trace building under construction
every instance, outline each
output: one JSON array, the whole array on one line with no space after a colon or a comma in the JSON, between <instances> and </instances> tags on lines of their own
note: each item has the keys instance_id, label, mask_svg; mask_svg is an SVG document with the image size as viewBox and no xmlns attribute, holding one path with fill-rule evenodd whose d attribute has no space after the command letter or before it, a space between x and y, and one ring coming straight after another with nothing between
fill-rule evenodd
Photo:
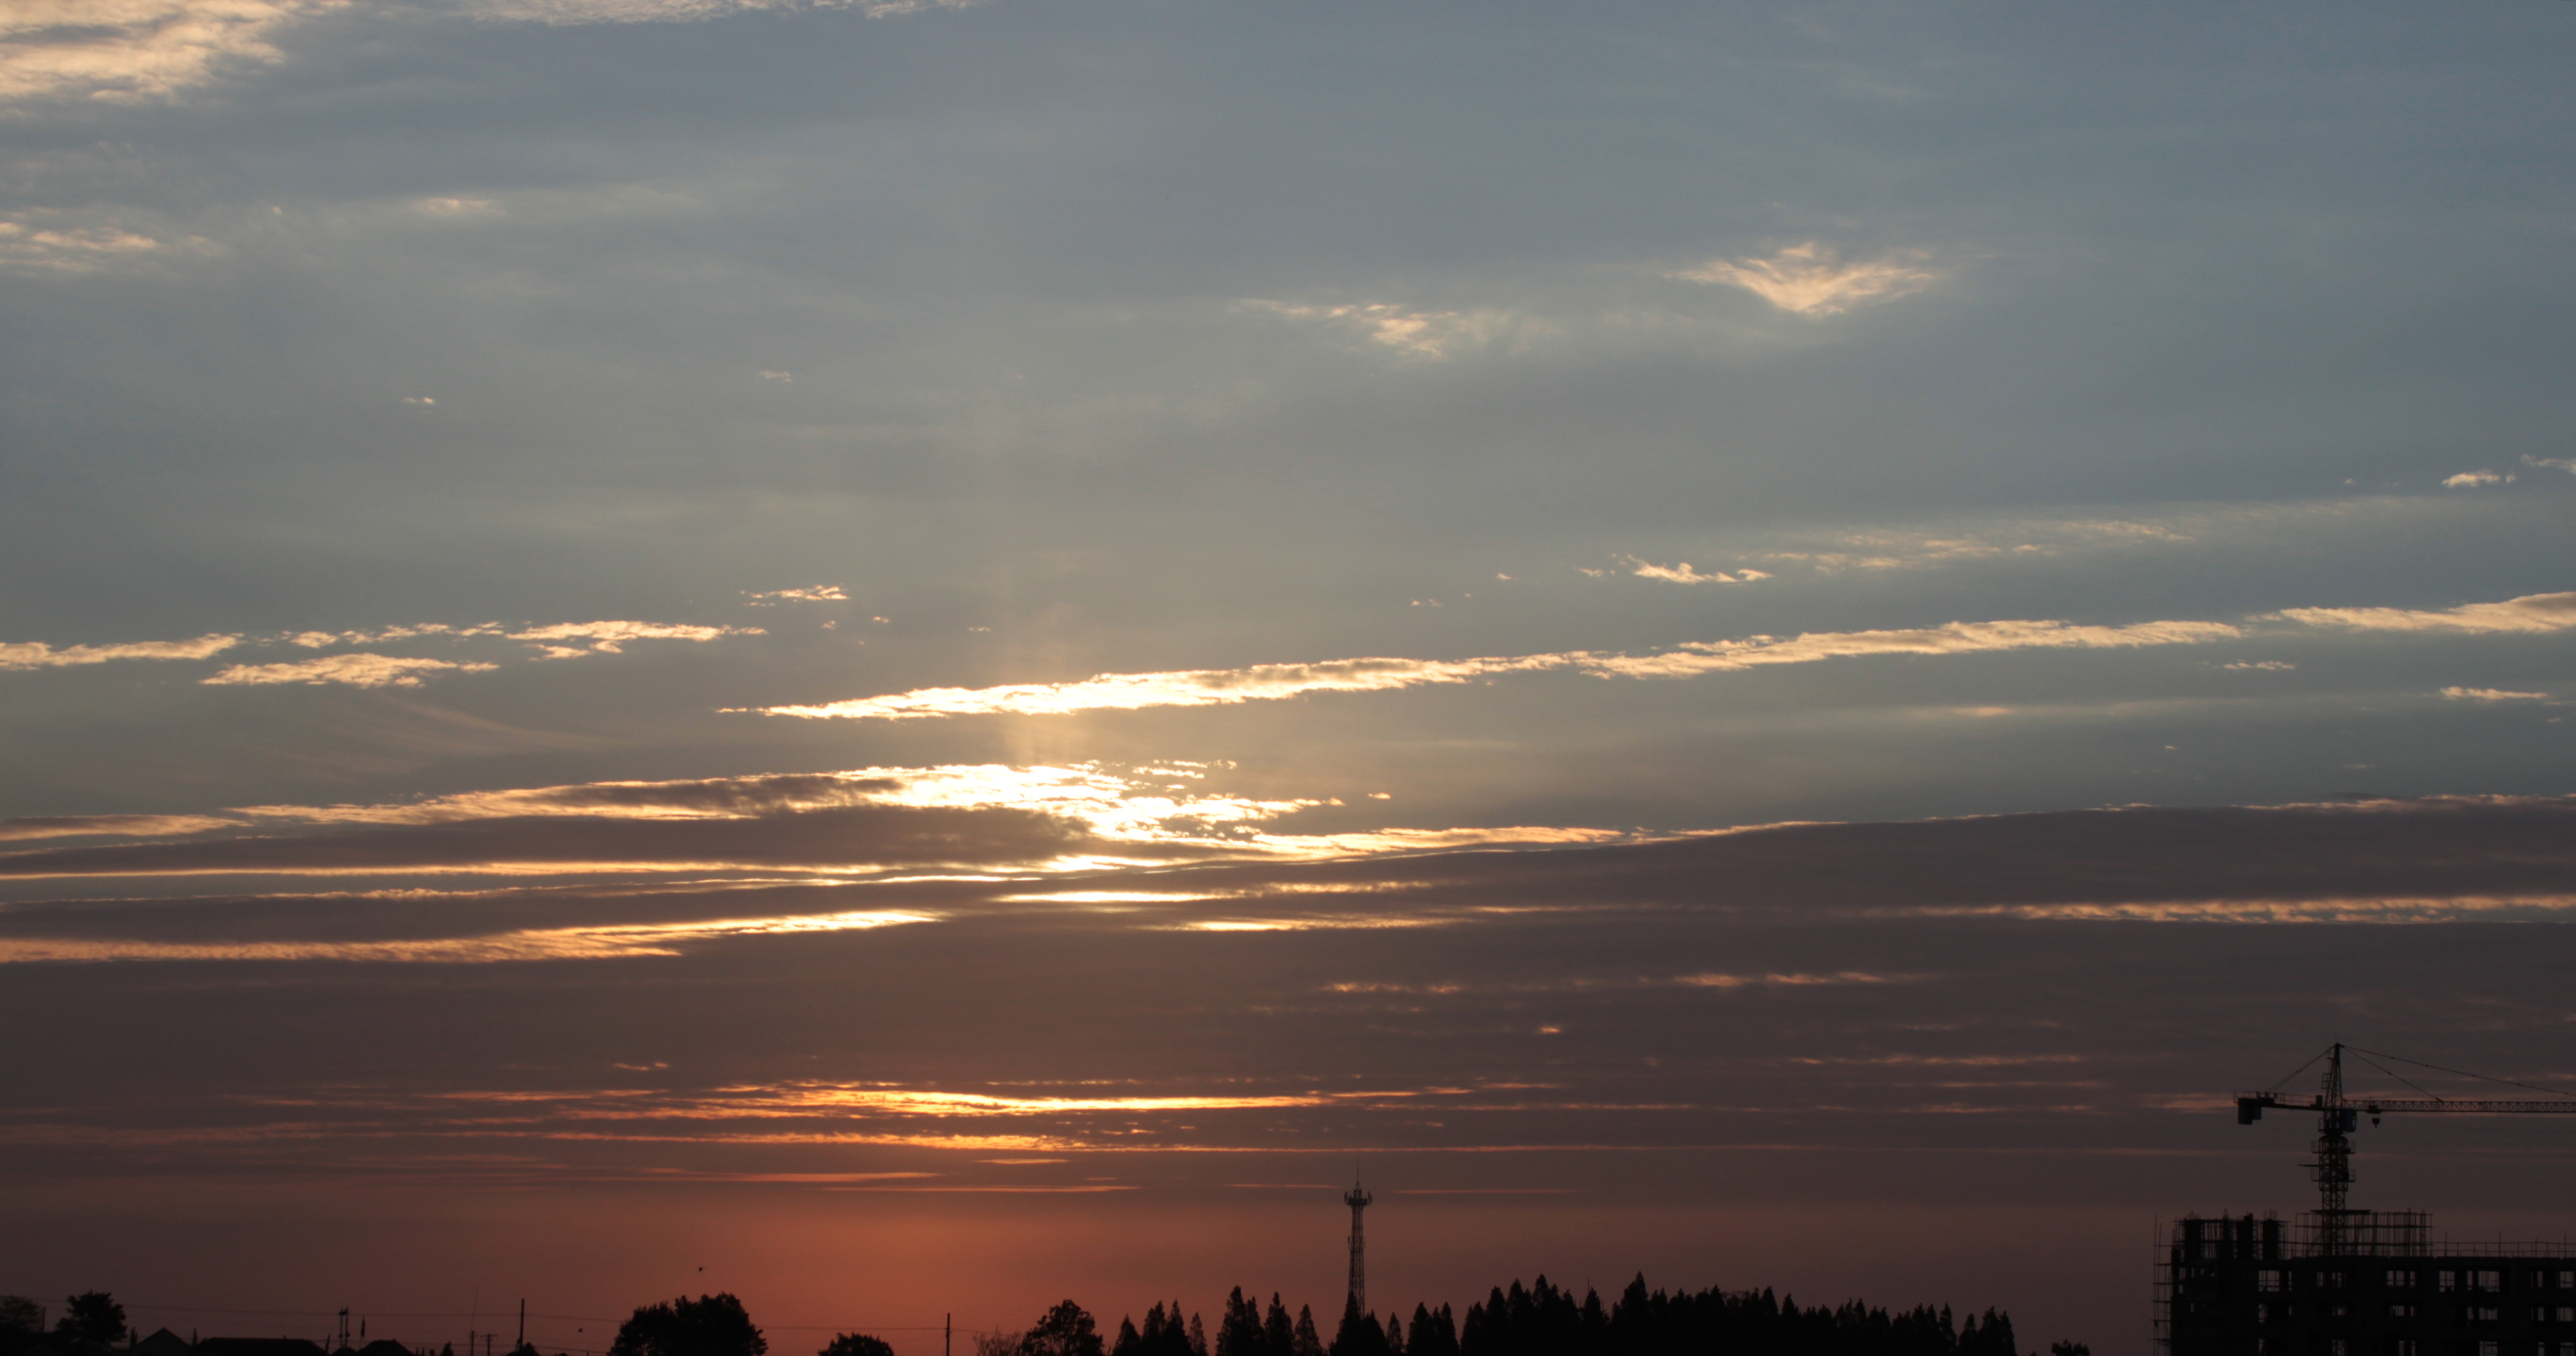
<instances>
[{"instance_id":1,"label":"building under construction","mask_svg":"<svg viewBox=\"0 0 2576 1356\"><path fill-rule=\"evenodd\" d=\"M2171 1356L2576 1356L2576 1250L2561 1244L2481 1243L2435 1246L2422 1212L2353 1212L2329 1230L2312 1214L2297 1219L2187 1216L2177 1221L2158 1270L2158 1336Z\"/></svg>"},{"instance_id":2,"label":"building under construction","mask_svg":"<svg viewBox=\"0 0 2576 1356\"><path fill-rule=\"evenodd\" d=\"M2286 1221L2276 1216L2186 1215L2175 1222L2157 1262L2157 1337L2167 1356L2576 1356L2576 1248L2564 1243L2434 1242L2427 1213L2349 1208L2351 1138L2362 1118L2398 1113L2576 1113L2576 1100L2349 1099L2343 1090L2343 1044L2326 1051L2323 1088L2309 1101L2284 1101L2276 1089L2238 1096L2239 1124L2254 1124L2268 1108L2317 1113L2319 1129L2309 1166L2322 1198L2317 1210Z\"/></svg>"}]
</instances>

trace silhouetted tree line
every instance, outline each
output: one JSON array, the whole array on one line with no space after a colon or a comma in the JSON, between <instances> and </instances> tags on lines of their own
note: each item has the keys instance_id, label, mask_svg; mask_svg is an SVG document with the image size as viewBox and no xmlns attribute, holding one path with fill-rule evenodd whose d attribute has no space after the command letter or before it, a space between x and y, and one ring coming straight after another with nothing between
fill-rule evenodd
<instances>
[{"instance_id":1,"label":"silhouetted tree line","mask_svg":"<svg viewBox=\"0 0 2576 1356\"><path fill-rule=\"evenodd\" d=\"M1025 1334L985 1334L975 1340L976 1356L2023 1356L2008 1315L1991 1308L1956 1322L1950 1308L1925 1306L1894 1312L1855 1301L1804 1308L1770 1291L1649 1291L1640 1274L1609 1307L1589 1288L1579 1300L1541 1276L1530 1286L1497 1287L1459 1321L1448 1306L1415 1305L1409 1323L1390 1313L1382 1322L1349 1299L1328 1345L1304 1305L1292 1319L1277 1292L1263 1306L1236 1287L1229 1296L1212 1345L1199 1317L1157 1302L1139 1324L1123 1317L1113 1342L1104 1340L1092 1315L1070 1298L1052 1307ZM722 1293L638 1307L618 1330L607 1356L767 1356L769 1344L738 1298ZM47 1330L44 1308L22 1297L0 1296L0 1356L103 1356L132 1339L123 1308L103 1291L69 1297L64 1316ZM816 1356L895 1356L889 1343L870 1334L841 1332ZM2052 1356L2091 1356L2085 1344L2062 1340L2051 1345ZM510 1356L539 1356L524 1343Z\"/></svg>"},{"instance_id":2,"label":"silhouetted tree line","mask_svg":"<svg viewBox=\"0 0 2576 1356\"><path fill-rule=\"evenodd\" d=\"M1456 1317L1448 1306L1415 1305L1409 1323L1391 1313L1382 1320L1348 1300L1329 1344L1322 1340L1310 1309L1301 1306L1293 1320L1278 1293L1264 1306L1236 1288L1228 1297L1212 1346L1198 1316L1158 1302L1139 1325L1123 1317L1113 1344L1103 1342L1093 1317L1070 1298L1048 1311L1025 1335L990 1334L977 1342L977 1356L2023 1356L2009 1315L1993 1308L1958 1319L1948 1307L1921 1306L1894 1312L1858 1301L1806 1307L1770 1291L1649 1291L1641 1274L1608 1307L1589 1289L1580 1299L1542 1278L1526 1288L1516 1280ZM2051 1345L2052 1356L2091 1356L2084 1343L2062 1340ZM820 1356L860 1356L829 1349Z\"/></svg>"},{"instance_id":3,"label":"silhouetted tree line","mask_svg":"<svg viewBox=\"0 0 2576 1356\"><path fill-rule=\"evenodd\" d=\"M0 1296L0 1356L32 1356L36 1353L60 1353L64 1356L93 1356L130 1341L125 1310L108 1292L93 1291L67 1297L63 1315L46 1328L47 1308L24 1296Z\"/></svg>"},{"instance_id":4,"label":"silhouetted tree line","mask_svg":"<svg viewBox=\"0 0 2576 1356\"><path fill-rule=\"evenodd\" d=\"M766 1356L769 1344L738 1298L728 1292L690 1300L685 1297L636 1309L618 1331L607 1356Z\"/></svg>"}]
</instances>

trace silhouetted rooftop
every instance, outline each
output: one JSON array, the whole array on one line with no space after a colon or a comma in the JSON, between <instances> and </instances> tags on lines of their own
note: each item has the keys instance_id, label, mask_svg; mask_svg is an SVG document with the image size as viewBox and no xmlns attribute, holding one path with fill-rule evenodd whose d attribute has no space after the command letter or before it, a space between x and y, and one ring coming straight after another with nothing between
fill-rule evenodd
<instances>
[{"instance_id":1,"label":"silhouetted rooftop","mask_svg":"<svg viewBox=\"0 0 2576 1356\"><path fill-rule=\"evenodd\" d=\"M196 1356L326 1356L324 1348L309 1339L287 1338L212 1337L203 1339L193 1348Z\"/></svg>"}]
</instances>

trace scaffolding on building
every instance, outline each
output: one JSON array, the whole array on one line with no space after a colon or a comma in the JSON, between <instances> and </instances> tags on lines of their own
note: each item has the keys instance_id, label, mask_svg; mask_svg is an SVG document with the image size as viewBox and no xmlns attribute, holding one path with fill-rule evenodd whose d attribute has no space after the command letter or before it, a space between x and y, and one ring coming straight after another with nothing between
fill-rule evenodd
<instances>
[{"instance_id":1,"label":"scaffolding on building","mask_svg":"<svg viewBox=\"0 0 2576 1356\"><path fill-rule=\"evenodd\" d=\"M2434 1239L2429 1212L2346 1210L2329 1219L2314 1211L2284 1219L2276 1214L2185 1215L2159 1241L2155 1267L2155 1339L2169 1356L2565 1356L2576 1351L2576 1242Z\"/></svg>"}]
</instances>

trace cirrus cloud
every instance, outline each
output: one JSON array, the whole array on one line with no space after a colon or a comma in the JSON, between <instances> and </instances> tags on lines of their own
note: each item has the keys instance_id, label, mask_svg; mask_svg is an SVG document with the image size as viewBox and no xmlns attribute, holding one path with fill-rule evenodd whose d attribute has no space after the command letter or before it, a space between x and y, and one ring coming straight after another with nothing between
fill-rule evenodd
<instances>
[{"instance_id":1,"label":"cirrus cloud","mask_svg":"<svg viewBox=\"0 0 2576 1356\"><path fill-rule=\"evenodd\" d=\"M1633 555L1624 558L1632 568L1630 572L1635 576L1679 584L1692 585L1707 583L1740 584L1771 578L1766 572L1747 568L1731 573L1724 571L1705 573L1696 570L1690 562L1683 561L1671 566L1658 565Z\"/></svg>"},{"instance_id":2,"label":"cirrus cloud","mask_svg":"<svg viewBox=\"0 0 2576 1356\"><path fill-rule=\"evenodd\" d=\"M1521 336L1538 328L1537 322L1515 312L1497 308L1480 308L1462 311L1430 311L1388 303L1301 305L1254 299L1241 305L1293 320L1323 324L1357 335L1373 344L1411 359L1440 360Z\"/></svg>"},{"instance_id":3,"label":"cirrus cloud","mask_svg":"<svg viewBox=\"0 0 2576 1356\"><path fill-rule=\"evenodd\" d=\"M836 602L849 600L844 587L839 585L819 585L815 586L746 593L751 606L763 606L792 601L815 602ZM764 373L764 377L784 375Z\"/></svg>"},{"instance_id":4,"label":"cirrus cloud","mask_svg":"<svg viewBox=\"0 0 2576 1356\"><path fill-rule=\"evenodd\" d=\"M2446 686L2439 692L2442 697L2449 700L2469 700L2486 702L2545 701L2550 700L2550 694L2538 692L2526 692L2500 689L2459 686Z\"/></svg>"},{"instance_id":5,"label":"cirrus cloud","mask_svg":"<svg viewBox=\"0 0 2576 1356\"><path fill-rule=\"evenodd\" d=\"M1053 715L1084 711L1220 705L1283 699L1319 692L1371 692L1470 682L1508 673L1567 671L1605 678L1679 678L1760 667L1872 656L1934 656L2044 649L2124 649L2213 643L2246 637L2249 627L2232 622L2166 619L2113 626L2015 619L1901 628L1684 642L1665 650L1633 654L1580 651L1444 660L1374 657L1222 669L1096 675L1073 682L1015 684L981 688L940 687L823 703L729 709L798 717L902 720L971 715ZM2530 595L2445 609L2289 608L2251 619L2333 629L2391 632L2537 633L2576 628L2576 592ZM1715 581L1692 570L1690 582Z\"/></svg>"},{"instance_id":6,"label":"cirrus cloud","mask_svg":"<svg viewBox=\"0 0 2576 1356\"><path fill-rule=\"evenodd\" d=\"M1003 685L989 688L932 688L828 703L755 708L763 714L803 717L898 720L985 714L1050 715L1081 711L1220 705L1283 699L1319 692L1369 692L1463 683L1512 672L1571 671L1599 677L1665 678L1868 655L1940 655L2028 649L2117 648L2205 643L2241 636L2241 628L2223 622L2157 621L2120 626L2087 626L2049 619L1952 623L1930 628L1749 637L1736 640L1685 643L1667 651L1630 655L1582 651L1448 660L1376 657L1228 669L1097 675L1077 682Z\"/></svg>"},{"instance_id":7,"label":"cirrus cloud","mask_svg":"<svg viewBox=\"0 0 2576 1356\"><path fill-rule=\"evenodd\" d=\"M1304 664L1273 664L1234 669L1098 675L1078 682L1019 684L977 689L935 688L820 704L757 708L761 713L815 718L910 719L979 714L1047 715L1089 710L1216 705L1282 699L1317 691L1384 691L1423 685L1464 682L1493 673L1562 666L1562 656L1431 661L1396 658L1356 658Z\"/></svg>"},{"instance_id":8,"label":"cirrus cloud","mask_svg":"<svg viewBox=\"0 0 2576 1356\"><path fill-rule=\"evenodd\" d=\"M241 826L239 821L204 815L111 814L107 815L30 817L0 820L0 842L24 841L66 837L111 836L147 837L187 835Z\"/></svg>"},{"instance_id":9,"label":"cirrus cloud","mask_svg":"<svg viewBox=\"0 0 2576 1356\"><path fill-rule=\"evenodd\" d=\"M1890 300L1924 290L1945 275L1924 265L1921 251L1905 251L1870 260L1843 262L1831 248L1812 241L1781 249L1771 256L1721 260L1669 274L1677 279L1746 289L1779 309L1806 316L1842 315L1855 307Z\"/></svg>"},{"instance_id":10,"label":"cirrus cloud","mask_svg":"<svg viewBox=\"0 0 2576 1356\"><path fill-rule=\"evenodd\" d=\"M116 643L104 645L78 645L56 648L42 642L0 643L0 670L24 670L89 665L122 660L192 660L208 658L242 643L238 635L210 634L189 640Z\"/></svg>"},{"instance_id":11,"label":"cirrus cloud","mask_svg":"<svg viewBox=\"0 0 2576 1356\"><path fill-rule=\"evenodd\" d=\"M553 624L505 633L509 639L538 644L545 658L567 658L590 654L618 654L625 643L641 640L670 639L705 642L732 635L765 635L763 628L695 625L691 624L612 620ZM580 645L550 644L559 641L584 642Z\"/></svg>"},{"instance_id":12,"label":"cirrus cloud","mask_svg":"<svg viewBox=\"0 0 2576 1356\"><path fill-rule=\"evenodd\" d=\"M2576 591L2522 596L2499 602L2472 603L2441 610L2419 610L2388 608L2303 608L2282 610L2273 616L2307 625L2355 630L2484 633L2545 633L2576 628Z\"/></svg>"},{"instance_id":13,"label":"cirrus cloud","mask_svg":"<svg viewBox=\"0 0 2576 1356\"><path fill-rule=\"evenodd\" d=\"M488 672L498 667L494 664L354 653L308 660L260 665L233 665L201 680L202 684L223 686L310 685L338 684L366 688L420 686L424 675L445 672Z\"/></svg>"}]
</instances>

